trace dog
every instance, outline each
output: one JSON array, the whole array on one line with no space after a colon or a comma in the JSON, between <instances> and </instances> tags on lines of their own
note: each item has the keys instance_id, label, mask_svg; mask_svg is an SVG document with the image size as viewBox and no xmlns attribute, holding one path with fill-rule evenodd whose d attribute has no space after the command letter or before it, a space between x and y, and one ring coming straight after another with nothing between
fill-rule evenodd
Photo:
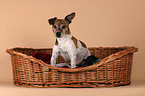
<instances>
[{"instance_id":1,"label":"dog","mask_svg":"<svg viewBox=\"0 0 145 96\"><path fill-rule=\"evenodd\" d=\"M70 62L71 66L71 68L76 68L76 64L77 66L82 60L88 58L86 57L90 56L90 53L86 45L81 41L77 39L73 36L72 35L69 28L69 24L73 21L72 20L75 16L75 12L72 13L68 15L63 19L57 19L57 17L52 18L48 20L49 24L52 25L52 29L54 33L56 38L55 45L53 47L51 60L51 64L52 66L56 66L57 65L56 62L57 57L60 55L64 58L65 61Z\"/></svg>"}]
</instances>

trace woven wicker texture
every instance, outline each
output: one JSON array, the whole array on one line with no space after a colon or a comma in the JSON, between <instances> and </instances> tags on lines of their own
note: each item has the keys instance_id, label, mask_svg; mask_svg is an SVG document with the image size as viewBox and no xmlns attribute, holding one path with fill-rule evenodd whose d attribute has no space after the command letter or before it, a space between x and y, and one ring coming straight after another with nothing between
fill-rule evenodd
<instances>
[{"instance_id":1,"label":"woven wicker texture","mask_svg":"<svg viewBox=\"0 0 145 96\"><path fill-rule=\"evenodd\" d=\"M93 65L87 67L81 68L77 68L73 69L69 68L65 69L66 68L61 68L55 67L45 63L41 60L39 60L31 56L33 53L38 52L43 52L51 55L52 53L52 49L41 49L23 48L19 48L7 49L7 51L11 56L12 65L13 71L13 75L14 85L18 86L29 87L80 87L112 87L122 85L127 85L131 83L131 73L132 65L133 53L138 51L138 49L134 47L101 47L95 48L89 48L91 54L97 56L97 57L102 59L101 61ZM65 62L61 56L57 58L57 63L60 63Z\"/></svg>"}]
</instances>

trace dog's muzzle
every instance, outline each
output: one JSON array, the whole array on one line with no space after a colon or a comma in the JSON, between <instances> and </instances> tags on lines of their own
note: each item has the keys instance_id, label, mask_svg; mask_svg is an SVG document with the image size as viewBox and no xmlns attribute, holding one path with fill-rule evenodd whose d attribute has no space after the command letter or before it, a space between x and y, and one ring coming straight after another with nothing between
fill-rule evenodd
<instances>
[{"instance_id":1,"label":"dog's muzzle","mask_svg":"<svg viewBox=\"0 0 145 96\"><path fill-rule=\"evenodd\" d=\"M57 32L56 35L56 37L60 38L61 36L61 32Z\"/></svg>"}]
</instances>

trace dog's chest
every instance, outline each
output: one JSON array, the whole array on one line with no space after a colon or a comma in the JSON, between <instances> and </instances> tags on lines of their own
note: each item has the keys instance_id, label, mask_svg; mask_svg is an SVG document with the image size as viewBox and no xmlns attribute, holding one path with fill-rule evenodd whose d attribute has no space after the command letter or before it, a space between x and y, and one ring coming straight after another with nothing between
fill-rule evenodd
<instances>
[{"instance_id":1,"label":"dog's chest","mask_svg":"<svg viewBox=\"0 0 145 96\"><path fill-rule=\"evenodd\" d=\"M73 41L69 38L64 38L62 39L63 38L59 39L58 40L59 45L58 46L60 51L60 55L67 61L70 62L71 59L69 58L71 58L70 53L74 51L75 49L73 47Z\"/></svg>"},{"instance_id":2,"label":"dog's chest","mask_svg":"<svg viewBox=\"0 0 145 96\"><path fill-rule=\"evenodd\" d=\"M74 47L73 49L74 43L70 37L65 37L67 38L63 38L57 39L59 44L59 49L60 47L61 51L65 52L66 51L70 51L72 49L73 51Z\"/></svg>"},{"instance_id":3,"label":"dog's chest","mask_svg":"<svg viewBox=\"0 0 145 96\"><path fill-rule=\"evenodd\" d=\"M81 42L80 44L79 40L75 39L77 40L75 42L72 40L72 36L65 38L57 38L58 43L56 50L57 48L57 52L58 50L60 54L65 60L66 61L70 62L73 56L76 56L76 64L79 64L83 59L87 59L85 58L90 55L90 54L87 48L82 47ZM77 47L76 44L74 44L77 43Z\"/></svg>"}]
</instances>

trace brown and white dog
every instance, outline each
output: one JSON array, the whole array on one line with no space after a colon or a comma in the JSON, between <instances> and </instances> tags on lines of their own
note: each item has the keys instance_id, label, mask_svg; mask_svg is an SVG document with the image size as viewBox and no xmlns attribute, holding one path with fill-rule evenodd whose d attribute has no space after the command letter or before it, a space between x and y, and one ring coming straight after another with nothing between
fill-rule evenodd
<instances>
[{"instance_id":1,"label":"brown and white dog","mask_svg":"<svg viewBox=\"0 0 145 96\"><path fill-rule=\"evenodd\" d=\"M51 60L51 64L52 66L56 66L57 65L56 62L57 57L60 55L67 61L70 62L71 66L71 68L75 68L77 64L79 64L82 60L88 58L86 57L90 56L90 53L88 49L85 44L81 41L77 39L73 36L72 36L69 28L69 24L71 23L73 18L75 17L75 13L74 12L68 15L63 19L57 19L57 17L53 18L52 18L48 20L50 25L52 25L52 28L54 33L56 37L56 41L54 46L53 49Z\"/></svg>"}]
</instances>

